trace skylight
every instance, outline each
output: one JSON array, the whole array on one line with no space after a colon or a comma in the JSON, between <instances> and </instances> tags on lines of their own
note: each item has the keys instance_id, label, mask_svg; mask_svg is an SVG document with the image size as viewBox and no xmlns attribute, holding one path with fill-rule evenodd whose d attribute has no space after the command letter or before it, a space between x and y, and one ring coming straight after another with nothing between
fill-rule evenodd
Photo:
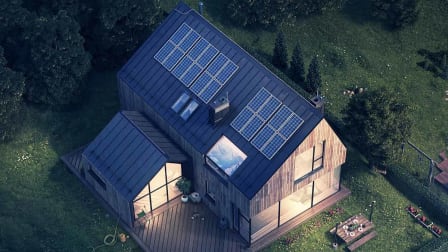
<instances>
[{"instance_id":1,"label":"skylight","mask_svg":"<svg viewBox=\"0 0 448 252\"><path fill-rule=\"evenodd\" d=\"M226 137L222 136L215 144L210 150L207 154L207 158L209 159L218 167L228 175L231 176L238 168L243 162L246 158L248 156L244 153Z\"/></svg>"}]
</instances>

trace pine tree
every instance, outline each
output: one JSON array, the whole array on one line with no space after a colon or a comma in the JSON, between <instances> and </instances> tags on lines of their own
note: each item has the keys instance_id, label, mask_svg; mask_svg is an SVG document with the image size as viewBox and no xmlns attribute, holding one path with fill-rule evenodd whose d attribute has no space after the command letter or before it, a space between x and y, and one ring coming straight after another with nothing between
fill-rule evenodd
<instances>
[{"instance_id":1,"label":"pine tree","mask_svg":"<svg viewBox=\"0 0 448 252\"><path fill-rule=\"evenodd\" d=\"M273 52L273 56L272 61L273 65L282 70L288 69L287 68L287 59L288 57L287 48L283 32L279 32L275 41L275 44Z\"/></svg>"},{"instance_id":2,"label":"pine tree","mask_svg":"<svg viewBox=\"0 0 448 252\"><path fill-rule=\"evenodd\" d=\"M308 73L306 81L306 85L305 87L306 91L312 94L315 94L321 86L321 82L319 66L318 61L316 55L312 60L309 66Z\"/></svg>"},{"instance_id":3,"label":"pine tree","mask_svg":"<svg viewBox=\"0 0 448 252\"><path fill-rule=\"evenodd\" d=\"M292 54L292 58L290 64L290 71L291 77L295 82L299 83L303 83L305 80L305 70L301 47L298 41L295 47Z\"/></svg>"}]
</instances>

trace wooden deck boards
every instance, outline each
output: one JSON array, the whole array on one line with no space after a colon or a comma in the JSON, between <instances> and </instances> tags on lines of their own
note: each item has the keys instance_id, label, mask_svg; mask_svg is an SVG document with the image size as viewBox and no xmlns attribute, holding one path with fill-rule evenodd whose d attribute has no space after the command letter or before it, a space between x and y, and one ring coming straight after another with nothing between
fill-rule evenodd
<instances>
[{"instance_id":1,"label":"wooden deck boards","mask_svg":"<svg viewBox=\"0 0 448 252\"><path fill-rule=\"evenodd\" d=\"M146 224L144 228L140 227L133 228L133 232L137 235L138 239L144 242L151 251L189 251L193 252L200 251L221 251L225 248L225 251L243 251L247 245L238 234L230 230L223 230L218 228L218 217L214 215L211 211L201 204L188 203L184 204L175 199L165 211L155 214L151 217L149 223Z\"/></svg>"}]
</instances>

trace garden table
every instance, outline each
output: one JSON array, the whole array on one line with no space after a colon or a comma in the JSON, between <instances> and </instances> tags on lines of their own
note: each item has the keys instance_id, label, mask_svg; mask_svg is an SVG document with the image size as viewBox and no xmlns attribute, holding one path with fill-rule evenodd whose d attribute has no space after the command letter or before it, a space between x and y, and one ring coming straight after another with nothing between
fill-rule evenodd
<instances>
[{"instance_id":1,"label":"garden table","mask_svg":"<svg viewBox=\"0 0 448 252\"><path fill-rule=\"evenodd\" d=\"M371 222L364 216L360 214L361 215L356 215L351 217L343 222L339 224L338 229L336 235L341 239L347 244L351 243L368 233L374 228L374 224Z\"/></svg>"}]
</instances>

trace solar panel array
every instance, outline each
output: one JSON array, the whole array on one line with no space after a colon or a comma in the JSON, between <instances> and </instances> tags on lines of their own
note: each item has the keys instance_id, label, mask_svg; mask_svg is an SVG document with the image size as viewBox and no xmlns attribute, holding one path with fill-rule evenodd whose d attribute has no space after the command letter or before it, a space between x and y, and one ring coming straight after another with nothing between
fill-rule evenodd
<instances>
[{"instance_id":1,"label":"solar panel array","mask_svg":"<svg viewBox=\"0 0 448 252\"><path fill-rule=\"evenodd\" d=\"M153 57L160 63L203 101L208 104L211 100L232 76L237 71L238 66L202 37L193 29L186 24L184 22L178 29Z\"/></svg>"},{"instance_id":2,"label":"solar panel array","mask_svg":"<svg viewBox=\"0 0 448 252\"><path fill-rule=\"evenodd\" d=\"M302 124L304 120L296 114L289 108L281 103L277 98L264 88L262 88L236 117L231 123L231 126L237 131L256 148L269 159L273 157Z\"/></svg>"}]
</instances>

